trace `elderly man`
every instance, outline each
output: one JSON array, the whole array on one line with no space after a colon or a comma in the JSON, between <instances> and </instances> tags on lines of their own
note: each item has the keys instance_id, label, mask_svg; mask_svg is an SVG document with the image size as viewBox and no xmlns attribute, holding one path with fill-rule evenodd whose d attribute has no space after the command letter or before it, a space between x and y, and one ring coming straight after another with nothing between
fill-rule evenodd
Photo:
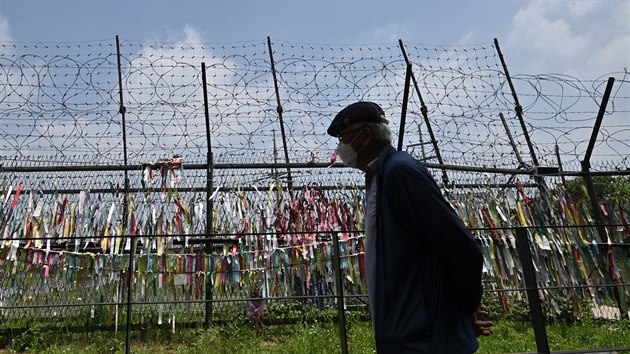
<instances>
[{"instance_id":1,"label":"elderly man","mask_svg":"<svg viewBox=\"0 0 630 354\"><path fill-rule=\"evenodd\" d=\"M366 173L365 244L365 260L371 313L378 353L472 353L478 349L477 335L491 335L491 322L477 321L475 315L482 296L481 274L483 261L480 249L453 209L443 197L439 188L427 169L408 153L395 150L391 144L391 132L382 109L377 103L361 101L350 105L338 112L326 132L340 140L336 153L346 166L357 168Z\"/></svg>"}]
</instances>

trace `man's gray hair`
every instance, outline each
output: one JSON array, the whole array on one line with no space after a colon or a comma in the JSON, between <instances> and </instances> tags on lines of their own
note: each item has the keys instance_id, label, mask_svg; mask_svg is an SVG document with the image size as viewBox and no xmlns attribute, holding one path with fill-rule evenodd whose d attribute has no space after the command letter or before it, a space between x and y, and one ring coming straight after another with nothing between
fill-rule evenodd
<instances>
[{"instance_id":1,"label":"man's gray hair","mask_svg":"<svg viewBox=\"0 0 630 354\"><path fill-rule=\"evenodd\" d=\"M357 123L350 125L347 129L348 131L363 128L365 127L370 129L373 133L373 137L376 142L383 143L392 144L392 134L388 124L386 123L381 123L369 122L367 123Z\"/></svg>"}]
</instances>

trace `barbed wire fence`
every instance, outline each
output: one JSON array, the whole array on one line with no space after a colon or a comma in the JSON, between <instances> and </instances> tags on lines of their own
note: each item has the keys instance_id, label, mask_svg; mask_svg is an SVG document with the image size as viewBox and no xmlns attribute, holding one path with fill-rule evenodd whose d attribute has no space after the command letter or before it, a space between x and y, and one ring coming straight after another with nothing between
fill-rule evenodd
<instances>
[{"instance_id":1,"label":"barbed wire fence","mask_svg":"<svg viewBox=\"0 0 630 354\"><path fill-rule=\"evenodd\" d=\"M90 308L91 324L119 324L118 316L131 315L131 308L124 309L124 296L133 295L134 310L161 323L168 307L173 327L180 312L192 316L183 322L212 321L203 305L215 300L219 307L226 300L276 297L278 302L310 296L337 299L340 285L352 286L352 294L364 297L359 274L353 282L331 278L335 268L320 266L317 275L300 274L302 285L290 285L297 264L308 268L317 257L304 246L315 236L323 244L324 263L334 261L326 250L341 231L360 230L361 173L341 168L330 159L337 142L324 132L334 114L356 99L381 103L404 148L442 177L441 184L453 199L460 194L505 196L523 185L531 196L539 193L535 167L558 166L565 176L582 176L581 166L598 115L608 76L616 79L594 146L589 173L630 175L630 127L627 121L630 93L627 71L608 74L590 81L559 74L509 76L498 43L463 46L429 46L413 43L349 46L318 45L267 40L220 44L111 41L68 43L0 43L0 151L3 180L3 259L22 262L3 269L2 297L5 316L28 323L35 317L58 317L64 308ZM326 191L319 198L327 203L341 198L358 213L344 222L279 228L283 215L295 223L295 207L315 202L311 194L291 193L311 188ZM302 258L278 260L274 266L250 262L250 273L244 272L228 286L218 287L237 266L225 263L224 254L260 251L263 259L272 260L273 237L284 235L279 244L302 250ZM362 237L344 239L337 269L353 279L353 265L361 253ZM38 278L27 271L33 265L63 264L63 256L72 265ZM141 237L137 258L109 257L134 250L129 244L135 235ZM97 293L67 285L68 280L97 286ZM135 271L137 287L125 288L123 280ZM61 222L70 217L72 204L78 227ZM16 273L31 278L22 286L16 286ZM308 284L312 280L331 288L315 291ZM174 284L172 295L159 291L166 284ZM47 240L54 250L64 250L51 259ZM554 227L559 220L544 220L542 226ZM524 226L512 219L501 227ZM265 269L279 270L278 282ZM117 307L104 319L107 305ZM600 243L594 228L587 232ZM623 220L609 221L623 229ZM11 249L24 250L22 259ZM544 180L559 185L558 177ZM485 226L478 220L470 228ZM40 289L37 300L29 297ZM85 278L86 268L95 274ZM237 285L255 284L256 289ZM47 214L52 225L44 225ZM244 215L252 219L244 226Z\"/></svg>"}]
</instances>

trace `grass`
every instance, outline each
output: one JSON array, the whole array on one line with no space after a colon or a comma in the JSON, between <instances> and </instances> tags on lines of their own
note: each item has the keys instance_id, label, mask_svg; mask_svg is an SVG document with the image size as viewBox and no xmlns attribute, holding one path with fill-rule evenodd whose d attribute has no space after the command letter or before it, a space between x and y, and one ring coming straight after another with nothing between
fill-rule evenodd
<instances>
[{"instance_id":1,"label":"grass","mask_svg":"<svg viewBox=\"0 0 630 354\"><path fill-rule=\"evenodd\" d=\"M131 332L131 352L152 354L173 353L335 353L341 352L338 327L331 323L314 323L316 324L277 325L264 327L258 330L248 325L223 325L210 328L178 329L173 333L170 328L152 328ZM123 353L125 349L125 332L114 333L97 331L89 333L49 332L40 332L32 330L3 340L4 346L0 353L24 352L29 353ZM548 325L547 332L551 351L590 349L602 349L620 347L630 347L630 324L626 321L605 322L587 319L570 325L557 323ZM494 336L480 338L480 353L536 352L534 333L530 323L511 320L496 321ZM374 340L371 326L365 322L352 322L348 327L349 353L374 353Z\"/></svg>"}]
</instances>

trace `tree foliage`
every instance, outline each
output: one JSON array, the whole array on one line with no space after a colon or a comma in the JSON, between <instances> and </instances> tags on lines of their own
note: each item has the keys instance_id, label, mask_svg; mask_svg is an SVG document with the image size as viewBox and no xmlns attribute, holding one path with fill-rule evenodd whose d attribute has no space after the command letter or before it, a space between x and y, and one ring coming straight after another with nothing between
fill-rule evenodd
<instances>
[{"instance_id":1,"label":"tree foliage","mask_svg":"<svg viewBox=\"0 0 630 354\"><path fill-rule=\"evenodd\" d=\"M593 176L592 180L594 188L599 199L611 199L617 202L630 201L630 176ZM579 177L566 182L566 190L574 196L582 200L588 200L588 193L583 178Z\"/></svg>"}]
</instances>

